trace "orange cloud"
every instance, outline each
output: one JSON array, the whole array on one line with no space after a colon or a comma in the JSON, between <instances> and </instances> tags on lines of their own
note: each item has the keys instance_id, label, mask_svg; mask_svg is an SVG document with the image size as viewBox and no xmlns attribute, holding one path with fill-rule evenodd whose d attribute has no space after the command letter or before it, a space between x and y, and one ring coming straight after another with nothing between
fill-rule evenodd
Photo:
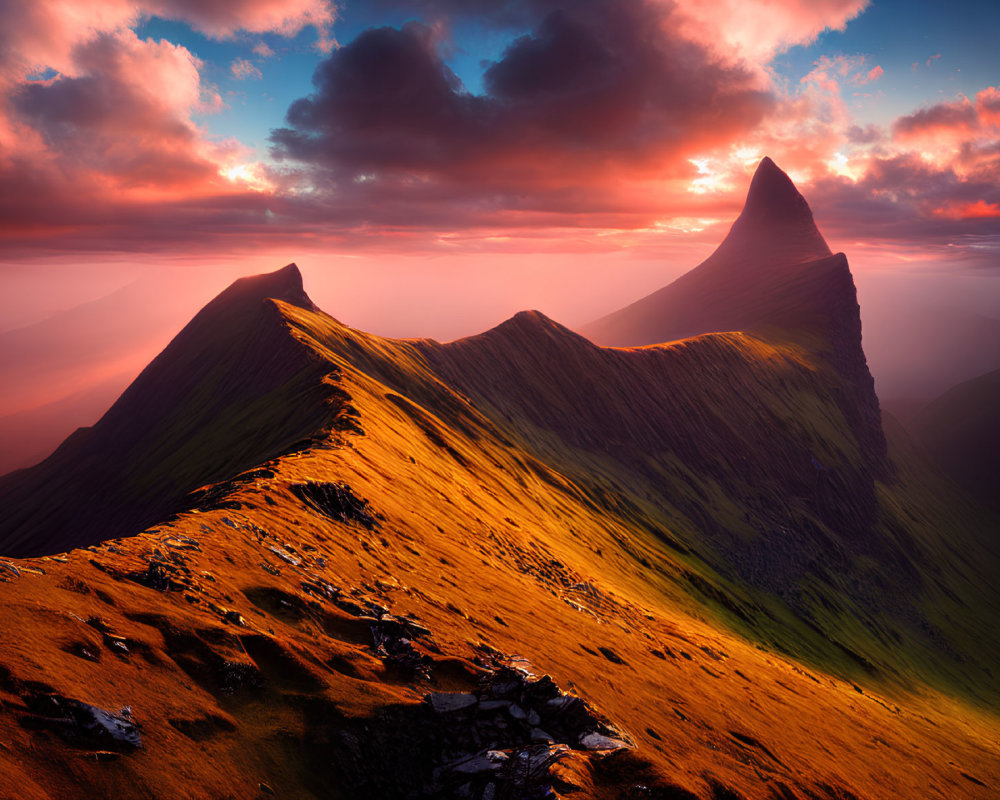
<instances>
[{"instance_id":1,"label":"orange cloud","mask_svg":"<svg viewBox=\"0 0 1000 800\"><path fill-rule=\"evenodd\" d=\"M964 97L957 101L939 104L924 108L896 120L892 127L894 137L898 140L912 140L925 138L957 135L965 136L977 129L979 125L979 119L975 107Z\"/></svg>"},{"instance_id":2,"label":"orange cloud","mask_svg":"<svg viewBox=\"0 0 1000 800\"><path fill-rule=\"evenodd\" d=\"M995 202L989 203L981 199L974 202L968 203L955 204L934 209L934 215L942 218L956 220L979 219L1000 218L1000 203Z\"/></svg>"},{"instance_id":3,"label":"orange cloud","mask_svg":"<svg viewBox=\"0 0 1000 800\"><path fill-rule=\"evenodd\" d=\"M1000 128L1000 90L996 87L989 87L977 93L975 105L979 119L983 124L990 125Z\"/></svg>"}]
</instances>

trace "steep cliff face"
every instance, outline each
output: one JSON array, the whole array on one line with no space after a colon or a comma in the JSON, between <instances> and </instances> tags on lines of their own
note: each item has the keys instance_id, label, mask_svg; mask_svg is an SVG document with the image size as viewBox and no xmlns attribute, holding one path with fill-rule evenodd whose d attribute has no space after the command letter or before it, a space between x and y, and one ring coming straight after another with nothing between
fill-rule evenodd
<instances>
[{"instance_id":1,"label":"steep cliff face","mask_svg":"<svg viewBox=\"0 0 1000 800\"><path fill-rule=\"evenodd\" d=\"M765 157L753 177L744 208L723 242L707 260L669 285L583 328L581 332L600 346L634 346L665 342L711 332L740 331L752 333L775 343L798 346L834 371L843 381L838 404L856 436L866 465L875 476L884 477L889 470L878 402L862 346L860 310L846 256L832 254L815 224L808 204L785 173Z\"/></svg>"}]
</instances>

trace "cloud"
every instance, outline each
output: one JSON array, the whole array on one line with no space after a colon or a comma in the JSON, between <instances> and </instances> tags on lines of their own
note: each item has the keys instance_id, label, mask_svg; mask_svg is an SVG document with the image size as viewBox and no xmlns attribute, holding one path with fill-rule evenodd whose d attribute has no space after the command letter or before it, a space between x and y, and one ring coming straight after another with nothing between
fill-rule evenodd
<instances>
[{"instance_id":1,"label":"cloud","mask_svg":"<svg viewBox=\"0 0 1000 800\"><path fill-rule=\"evenodd\" d=\"M166 42L142 41L130 31L117 34L103 34L75 50L76 77L59 76L50 80L25 83L11 94L13 113L43 139L47 158L65 170L93 170L105 182L118 179L128 186L189 186L217 173L197 128L190 121L190 114L204 105L196 58L183 47Z\"/></svg>"},{"instance_id":2,"label":"cloud","mask_svg":"<svg viewBox=\"0 0 1000 800\"><path fill-rule=\"evenodd\" d=\"M847 141L853 144L873 144L881 141L886 137L881 128L873 124L869 124L863 127L856 125L852 125L847 129L846 134Z\"/></svg>"},{"instance_id":3,"label":"cloud","mask_svg":"<svg viewBox=\"0 0 1000 800\"><path fill-rule=\"evenodd\" d=\"M975 105L978 117L981 123L985 125L989 125L1000 128L1000 90L996 87L989 87L977 93Z\"/></svg>"},{"instance_id":4,"label":"cloud","mask_svg":"<svg viewBox=\"0 0 1000 800\"><path fill-rule=\"evenodd\" d=\"M748 68L722 60L705 48L678 35L668 5L637 0L613 4L593 2L546 14L529 33L515 39L500 58L484 71L485 94L472 96L440 58L438 30L418 23L368 30L324 60L314 74L315 93L294 102L287 111L287 125L272 132L273 155L300 168L299 175L334 203L363 199L384 214L387 202L468 203L491 214L499 208L523 212L572 214L590 201L596 209L607 206L628 182L654 174L664 178L694 172L685 157L701 148L728 142L753 128L771 108L775 100Z\"/></svg>"},{"instance_id":5,"label":"cloud","mask_svg":"<svg viewBox=\"0 0 1000 800\"><path fill-rule=\"evenodd\" d=\"M810 44L823 30L840 30L869 5L869 0L675 0L654 0L665 18L669 16L677 34L729 58L736 55L752 64L762 64L775 54L792 46ZM433 0L369 0L369 4L380 10L392 9L421 14L424 19L446 19L473 18L490 26L521 30L532 27L549 13L560 10L573 14L587 15L600 6L614 7L604 0Z\"/></svg>"},{"instance_id":6,"label":"cloud","mask_svg":"<svg viewBox=\"0 0 1000 800\"><path fill-rule=\"evenodd\" d=\"M991 219L1000 218L1000 204L993 202L989 203L981 199L974 202L952 203L934 209L934 215L950 219L966 220L971 219Z\"/></svg>"},{"instance_id":7,"label":"cloud","mask_svg":"<svg viewBox=\"0 0 1000 800\"><path fill-rule=\"evenodd\" d=\"M312 26L323 32L328 31L336 19L336 5L328 0L226 0L206 2L202 0L138 0L143 12L171 19L183 20L208 36L223 38L230 38L238 31L253 33L273 32L285 36L294 36L306 27Z\"/></svg>"},{"instance_id":8,"label":"cloud","mask_svg":"<svg viewBox=\"0 0 1000 800\"><path fill-rule=\"evenodd\" d=\"M904 247L933 245L958 252L970 241L979 243L997 239L996 220L1000 212L1000 157L975 174L962 174L950 165L937 165L926 160L919 152L910 151L888 156L876 156L867 161L863 176L857 181L830 175L815 181L808 191L809 200L825 229L855 241L861 239L892 240Z\"/></svg>"},{"instance_id":9,"label":"cloud","mask_svg":"<svg viewBox=\"0 0 1000 800\"><path fill-rule=\"evenodd\" d=\"M648 243L678 228L699 228L732 218L742 201L749 173L762 155L772 155L808 195L825 229L905 242L995 236L1000 195L1000 90L994 87L907 114L886 127L858 125L848 94L885 73L862 54L818 58L801 83L785 86L765 66L774 53L844 24L866 6L864 0L707 0L701 3L654 0L370 0L426 21L367 30L319 62L312 93L293 102L270 140L278 164L261 163L237 142L215 139L194 120L222 107L222 99L202 80L203 63L182 46L140 39L131 29L140 15L153 13L184 21L216 39L243 37L254 54L228 65L236 79L260 78L259 59L275 56L262 35L292 34L312 24L329 43L335 6L319 0L201 0L37 0L16 12L0 0L0 231L4 245L58 240L76 247L167 248L196 241L228 248L307 237L310 241L391 249L492 247L488 234L540 242L549 235L571 247ZM483 64L481 93L473 95L445 62L461 47L460 31L473 23L508 42L494 62Z\"/></svg>"},{"instance_id":10,"label":"cloud","mask_svg":"<svg viewBox=\"0 0 1000 800\"><path fill-rule=\"evenodd\" d=\"M962 95L958 99L923 108L897 119L891 126L893 141L897 147L918 151L926 162L952 170L960 176L972 179L985 175L1000 179L1000 91L995 87L988 87L978 93L973 101Z\"/></svg>"},{"instance_id":11,"label":"cloud","mask_svg":"<svg viewBox=\"0 0 1000 800\"><path fill-rule=\"evenodd\" d=\"M852 83L858 85L864 85L872 82L878 79L884 74L884 70L880 65L876 65L866 73L857 73L851 80Z\"/></svg>"},{"instance_id":12,"label":"cloud","mask_svg":"<svg viewBox=\"0 0 1000 800\"><path fill-rule=\"evenodd\" d=\"M239 80L254 79L261 79L263 76L261 71L258 67L248 60L243 58L240 58L233 61L229 67L235 79Z\"/></svg>"},{"instance_id":13,"label":"cloud","mask_svg":"<svg viewBox=\"0 0 1000 800\"><path fill-rule=\"evenodd\" d=\"M94 0L84 3L77 0L33 0L27 3L7 0L0 2L0 80L7 80L34 67L50 67L60 72L72 72L72 53L78 45L101 34L120 32L135 25L143 17L154 16L184 22L208 36L216 38L233 38L238 32L255 33L275 33L291 37L307 26L317 27L322 42L329 42L329 31L336 18L336 7L330 0L132 0Z\"/></svg>"},{"instance_id":14,"label":"cloud","mask_svg":"<svg viewBox=\"0 0 1000 800\"><path fill-rule=\"evenodd\" d=\"M763 64L776 54L796 45L810 45L824 30L843 30L847 23L862 13L869 4L869 0L702 0L689 0L678 3L680 14L694 22L693 36L704 43L713 44L721 51L734 51L753 63Z\"/></svg>"},{"instance_id":15,"label":"cloud","mask_svg":"<svg viewBox=\"0 0 1000 800\"><path fill-rule=\"evenodd\" d=\"M967 134L977 129L979 122L976 108L966 99L950 103L943 103L919 110L911 114L899 118L892 124L892 132L896 139L910 139L956 133Z\"/></svg>"}]
</instances>

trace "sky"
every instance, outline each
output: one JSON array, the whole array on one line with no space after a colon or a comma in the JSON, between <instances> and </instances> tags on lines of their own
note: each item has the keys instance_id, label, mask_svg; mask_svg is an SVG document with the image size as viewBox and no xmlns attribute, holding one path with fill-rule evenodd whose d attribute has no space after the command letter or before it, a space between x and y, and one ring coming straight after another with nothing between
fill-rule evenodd
<instances>
[{"instance_id":1,"label":"sky","mask_svg":"<svg viewBox=\"0 0 1000 800\"><path fill-rule=\"evenodd\" d=\"M584 323L660 287L711 253L740 209L750 176L762 156L771 155L805 194L832 249L848 252L877 350L880 331L919 327L921 309L944 304L963 319L1000 317L1000 18L1000 3L905 0L355 0L0 0L0 335L46 324L69 337L39 350L29 371L3 371L18 355L0 355L0 418L87 388L79 375L52 389L47 364L80 350L72 323L100 327L123 297L133 306L99 375L134 373L194 311L235 277L298 262L317 304L344 321L385 335L453 338L487 328L520 308L537 307L570 325Z\"/></svg>"}]
</instances>

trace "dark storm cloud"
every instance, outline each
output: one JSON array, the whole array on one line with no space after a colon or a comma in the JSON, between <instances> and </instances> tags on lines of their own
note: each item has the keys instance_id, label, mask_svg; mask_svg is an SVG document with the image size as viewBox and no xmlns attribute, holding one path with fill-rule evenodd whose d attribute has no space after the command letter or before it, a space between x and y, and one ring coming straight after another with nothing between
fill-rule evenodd
<instances>
[{"instance_id":1,"label":"dark storm cloud","mask_svg":"<svg viewBox=\"0 0 1000 800\"><path fill-rule=\"evenodd\" d=\"M370 194L377 185L388 194L418 184L430 193L445 187L457 196L483 196L504 188L537 198L557 186L585 185L599 194L607 171L688 166L679 156L724 141L753 127L773 105L773 96L756 88L753 77L740 66L723 63L699 45L684 39L673 28L669 6L636 0L617 3L581 2L550 11L536 21L531 33L513 40L500 59L485 69L483 96L471 96L442 60L436 30L418 23L368 30L330 56L315 72L315 93L290 105L285 126L272 132L273 155L306 165L320 189L333 179L340 194L361 183ZM551 3L491 3L495 11L537 13Z\"/></svg>"}]
</instances>

